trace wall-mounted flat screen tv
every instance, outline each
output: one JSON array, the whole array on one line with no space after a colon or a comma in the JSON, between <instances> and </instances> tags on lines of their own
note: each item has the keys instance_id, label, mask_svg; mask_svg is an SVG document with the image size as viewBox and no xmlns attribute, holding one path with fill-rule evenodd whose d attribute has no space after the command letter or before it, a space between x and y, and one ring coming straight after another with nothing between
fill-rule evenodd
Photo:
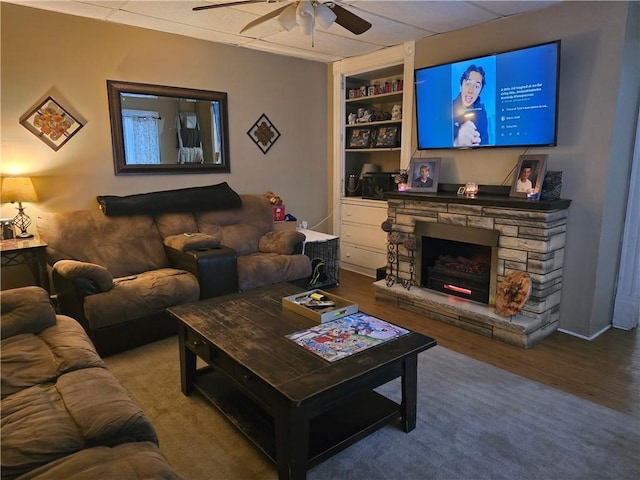
<instances>
[{"instance_id":1,"label":"wall-mounted flat screen tv","mask_svg":"<svg viewBox=\"0 0 640 480\"><path fill-rule=\"evenodd\" d=\"M560 40L526 48L469 59L415 70L415 88L417 124L417 143L420 150L432 149L539 146L556 146L560 55Z\"/></svg>"}]
</instances>

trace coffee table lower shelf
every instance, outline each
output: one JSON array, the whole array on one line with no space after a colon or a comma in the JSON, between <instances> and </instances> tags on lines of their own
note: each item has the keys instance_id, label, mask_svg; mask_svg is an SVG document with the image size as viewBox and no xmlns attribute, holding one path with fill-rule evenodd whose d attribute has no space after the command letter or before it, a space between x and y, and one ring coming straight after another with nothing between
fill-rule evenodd
<instances>
[{"instance_id":1,"label":"coffee table lower shelf","mask_svg":"<svg viewBox=\"0 0 640 480\"><path fill-rule=\"evenodd\" d=\"M370 390L350 396L339 406L318 415L310 420L309 456L307 466L308 470L382 427L401 417L401 405L374 391ZM274 462L276 462L275 426L273 417L241 392L224 376L209 366L197 371L194 387L202 394L245 435Z\"/></svg>"}]
</instances>

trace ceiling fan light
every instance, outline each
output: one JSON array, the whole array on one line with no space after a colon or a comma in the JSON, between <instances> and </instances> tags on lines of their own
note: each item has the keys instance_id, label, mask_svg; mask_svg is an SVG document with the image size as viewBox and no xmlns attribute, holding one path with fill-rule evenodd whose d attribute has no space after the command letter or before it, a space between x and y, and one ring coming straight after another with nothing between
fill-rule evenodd
<instances>
[{"instance_id":1,"label":"ceiling fan light","mask_svg":"<svg viewBox=\"0 0 640 480\"><path fill-rule=\"evenodd\" d=\"M314 8L310 0L301 0L298 4L296 11L296 16L297 22L301 29L304 35L311 35L313 32L315 24L314 17Z\"/></svg>"},{"instance_id":2,"label":"ceiling fan light","mask_svg":"<svg viewBox=\"0 0 640 480\"><path fill-rule=\"evenodd\" d=\"M333 10L325 5L326 4L318 3L315 6L315 16L317 21L323 28L327 29L333 24L337 17Z\"/></svg>"},{"instance_id":3,"label":"ceiling fan light","mask_svg":"<svg viewBox=\"0 0 640 480\"><path fill-rule=\"evenodd\" d=\"M276 19L280 24L284 28L288 31L290 31L295 27L297 23L296 14L296 8L295 4L292 4L286 8L280 13Z\"/></svg>"}]
</instances>

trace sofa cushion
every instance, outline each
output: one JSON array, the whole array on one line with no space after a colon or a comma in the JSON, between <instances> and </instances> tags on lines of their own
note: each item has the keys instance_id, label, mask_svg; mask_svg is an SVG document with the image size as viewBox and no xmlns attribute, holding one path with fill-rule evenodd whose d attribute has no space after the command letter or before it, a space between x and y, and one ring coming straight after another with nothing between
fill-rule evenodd
<instances>
[{"instance_id":1,"label":"sofa cushion","mask_svg":"<svg viewBox=\"0 0 640 480\"><path fill-rule=\"evenodd\" d=\"M238 273L238 284L240 290L247 290L284 281L291 281L309 277L311 274L311 263L306 255L284 255L273 253L253 253L255 254L240 256L237 259Z\"/></svg>"},{"instance_id":2,"label":"sofa cushion","mask_svg":"<svg viewBox=\"0 0 640 480\"><path fill-rule=\"evenodd\" d=\"M157 446L150 442L137 442L133 443L126 443L111 447L97 447L89 448L51 462L20 477L20 480L85 480L89 478L97 480L104 479L131 480L179 480L183 478L171 468Z\"/></svg>"},{"instance_id":3,"label":"sofa cushion","mask_svg":"<svg viewBox=\"0 0 640 480\"><path fill-rule=\"evenodd\" d=\"M195 301L199 299L200 290L197 278L193 275L183 270L168 268L148 271L138 274L114 279L114 288L107 292L91 295L84 298L84 313L92 330L122 323L148 315L171 306Z\"/></svg>"},{"instance_id":4,"label":"sofa cushion","mask_svg":"<svg viewBox=\"0 0 640 480\"><path fill-rule=\"evenodd\" d=\"M199 232L211 235L220 239L222 245L234 249L238 255L245 255L258 252L259 248L259 241L262 236L273 229L273 211L268 199L263 195L241 195L242 201L242 208L234 210L218 211L203 211L194 213Z\"/></svg>"},{"instance_id":5,"label":"sofa cushion","mask_svg":"<svg viewBox=\"0 0 640 480\"><path fill-rule=\"evenodd\" d=\"M186 232L182 234L172 235L164 238L164 244L165 246L181 252L192 250L211 248L215 248L220 246L220 240L213 236L201 233Z\"/></svg>"},{"instance_id":6,"label":"sofa cushion","mask_svg":"<svg viewBox=\"0 0 640 480\"><path fill-rule=\"evenodd\" d=\"M45 383L24 389L3 399L1 416L2 434L1 467L3 478L10 478L85 448L102 445L109 446L130 442L143 441L158 442L154 428L121 384L105 368L86 368L62 374L54 383Z\"/></svg>"},{"instance_id":7,"label":"sofa cushion","mask_svg":"<svg viewBox=\"0 0 640 480\"><path fill-rule=\"evenodd\" d=\"M149 216L107 217L97 209L71 212L41 214L36 221L40 237L48 244L47 251L48 261L51 265L60 260L69 259L98 264L104 267L115 277L125 276L169 266L162 241L153 218Z\"/></svg>"},{"instance_id":8,"label":"sofa cushion","mask_svg":"<svg viewBox=\"0 0 640 480\"><path fill-rule=\"evenodd\" d=\"M73 319L69 317L58 315L53 326L44 330L37 335L26 334L13 336L2 340L0 349L1 393L2 398L32 386L49 382L53 382L64 373L84 368L95 367L104 368L104 363L98 355L82 327Z\"/></svg>"},{"instance_id":9,"label":"sofa cushion","mask_svg":"<svg viewBox=\"0 0 640 480\"><path fill-rule=\"evenodd\" d=\"M198 232L198 227L193 214L189 212L190 213L176 213L156 214L154 217L158 230L162 238L165 238L172 235L177 235L186 232Z\"/></svg>"},{"instance_id":10,"label":"sofa cushion","mask_svg":"<svg viewBox=\"0 0 640 480\"><path fill-rule=\"evenodd\" d=\"M109 195L97 196L98 203L105 215L116 216L124 216L173 212L189 212L197 210L226 210L239 208L242 203L240 196L225 182L213 185L170 190L131 195L121 197Z\"/></svg>"},{"instance_id":11,"label":"sofa cushion","mask_svg":"<svg viewBox=\"0 0 640 480\"><path fill-rule=\"evenodd\" d=\"M32 286L8 290L4 292L0 293L0 310L1 314L0 327L0 333L2 339L20 334L29 333L37 333L55 324L56 319L54 310L50 302L48 293L43 289L39 287Z\"/></svg>"}]
</instances>

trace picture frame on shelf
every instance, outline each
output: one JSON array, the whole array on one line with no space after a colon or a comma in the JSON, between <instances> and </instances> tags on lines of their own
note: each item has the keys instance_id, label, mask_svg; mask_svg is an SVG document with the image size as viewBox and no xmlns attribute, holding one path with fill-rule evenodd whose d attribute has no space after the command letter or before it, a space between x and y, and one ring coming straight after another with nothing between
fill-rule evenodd
<instances>
[{"instance_id":1,"label":"picture frame on shelf","mask_svg":"<svg viewBox=\"0 0 640 480\"><path fill-rule=\"evenodd\" d=\"M548 155L544 154L537 154L535 155L520 155L515 171L514 179L511 188L509 197L527 198L533 200L539 200L546 169Z\"/></svg>"},{"instance_id":2,"label":"picture frame on shelf","mask_svg":"<svg viewBox=\"0 0 640 480\"><path fill-rule=\"evenodd\" d=\"M437 192L441 158L437 157L427 158L413 157L410 162L408 171L409 175L408 184L408 190L415 192L433 193Z\"/></svg>"},{"instance_id":3,"label":"picture frame on shelf","mask_svg":"<svg viewBox=\"0 0 640 480\"><path fill-rule=\"evenodd\" d=\"M382 126L377 129L376 137L374 147L379 148L392 148L398 146L399 132L399 128L396 124L392 126Z\"/></svg>"},{"instance_id":4,"label":"picture frame on shelf","mask_svg":"<svg viewBox=\"0 0 640 480\"><path fill-rule=\"evenodd\" d=\"M350 131L350 135L348 143L348 148L352 149L365 148L369 148L372 140L375 134L375 130L370 127L361 127L359 128L352 128Z\"/></svg>"}]
</instances>

